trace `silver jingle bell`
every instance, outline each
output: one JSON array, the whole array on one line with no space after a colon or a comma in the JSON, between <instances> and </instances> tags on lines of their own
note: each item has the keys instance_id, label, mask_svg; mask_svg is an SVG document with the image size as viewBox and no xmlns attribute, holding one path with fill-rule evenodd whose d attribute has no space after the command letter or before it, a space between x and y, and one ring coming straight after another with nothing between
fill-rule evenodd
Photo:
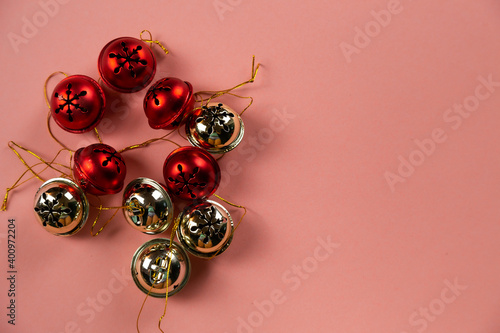
<instances>
[{"instance_id":1,"label":"silver jingle bell","mask_svg":"<svg viewBox=\"0 0 500 333\"><path fill-rule=\"evenodd\" d=\"M211 102L199 109L194 110L186 123L186 134L189 141L192 145L206 150L211 153L225 153L230 151L236 147L242 140L244 133L244 127L243 122L239 114L226 105L219 103Z\"/></svg>"},{"instance_id":2,"label":"silver jingle bell","mask_svg":"<svg viewBox=\"0 0 500 333\"><path fill-rule=\"evenodd\" d=\"M177 236L180 242L188 252L198 257L205 258L209 258L222 253L226 250L232 241L233 227L233 221L229 213L223 206L216 202L208 200L203 202L186 207L179 216L179 226L177 230Z\"/></svg>"},{"instance_id":3,"label":"silver jingle bell","mask_svg":"<svg viewBox=\"0 0 500 333\"><path fill-rule=\"evenodd\" d=\"M186 251L179 245L175 242L172 243L172 247L169 249L170 240L166 238L157 238L147 242L137 249L133 257L131 265L131 272L135 283L141 291L154 297L165 297L167 290L167 272L170 261L170 270L168 274L168 296L172 296L181 290L186 284L190 277L191 265Z\"/></svg>"},{"instance_id":4,"label":"silver jingle bell","mask_svg":"<svg viewBox=\"0 0 500 333\"><path fill-rule=\"evenodd\" d=\"M43 183L36 193L34 200L34 208L35 214L40 225L47 231L54 235L61 236L69 236L75 234L83 227L87 220L89 213L89 206L88 201L83 191L77 184L70 180L65 178L54 178Z\"/></svg>"},{"instance_id":5,"label":"silver jingle bell","mask_svg":"<svg viewBox=\"0 0 500 333\"><path fill-rule=\"evenodd\" d=\"M167 230L173 219L173 204L166 190L160 183L148 178L137 178L129 183L126 188L123 195L123 206L128 206L123 211L126 220L133 228L147 234L157 234Z\"/></svg>"}]
</instances>

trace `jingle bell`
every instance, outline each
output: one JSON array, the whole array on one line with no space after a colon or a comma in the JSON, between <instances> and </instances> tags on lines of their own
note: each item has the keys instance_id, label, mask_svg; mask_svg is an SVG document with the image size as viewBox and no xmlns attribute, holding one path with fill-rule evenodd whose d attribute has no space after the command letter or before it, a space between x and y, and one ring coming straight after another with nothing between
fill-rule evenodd
<instances>
[{"instance_id":1,"label":"jingle bell","mask_svg":"<svg viewBox=\"0 0 500 333\"><path fill-rule=\"evenodd\" d=\"M189 206L184 209L179 216L179 226L177 230L177 236L182 246L190 253L198 257L205 258L209 258L222 253L226 250L232 241L233 225L232 219L228 211L221 205L216 202L208 200L207 201Z\"/></svg>"},{"instance_id":2,"label":"jingle bell","mask_svg":"<svg viewBox=\"0 0 500 333\"><path fill-rule=\"evenodd\" d=\"M236 112L226 105L219 103L209 103L200 109L195 110L189 117L186 123L186 134L189 141L193 146L199 147L204 149L211 153L225 153L235 148L242 140L244 133L244 127L242 119Z\"/></svg>"},{"instance_id":3,"label":"jingle bell","mask_svg":"<svg viewBox=\"0 0 500 333\"><path fill-rule=\"evenodd\" d=\"M102 89L97 82L88 76L80 75L74 75L66 78L57 84L50 98L50 104L51 114L56 123L63 129L72 133L81 133L89 131L95 128L103 117L105 105L105 97Z\"/></svg>"},{"instance_id":4,"label":"jingle bell","mask_svg":"<svg viewBox=\"0 0 500 333\"><path fill-rule=\"evenodd\" d=\"M168 296L170 297L180 291L186 284L190 277L191 265L186 251L174 241L169 249L170 240L165 238L158 238L147 242L137 249L133 257L131 265L131 271L133 279L136 284L141 291L154 297L165 297L167 292L167 282L168 284ZM168 271L169 261L170 263L170 270Z\"/></svg>"},{"instance_id":5,"label":"jingle bell","mask_svg":"<svg viewBox=\"0 0 500 333\"><path fill-rule=\"evenodd\" d=\"M201 200L210 196L215 192L219 185L221 177L220 169L216 160L207 152L201 148L193 147L182 147L171 152L164 162L163 173L168 191L174 196L183 200Z\"/></svg>"},{"instance_id":6,"label":"jingle bell","mask_svg":"<svg viewBox=\"0 0 500 333\"><path fill-rule=\"evenodd\" d=\"M122 37L113 40L106 44L100 53L98 60L98 69L103 82L114 90L125 93L129 93L139 91L146 87L153 79L156 71L156 60L151 50L146 43L138 39L130 37Z\"/></svg>"},{"instance_id":7,"label":"jingle bell","mask_svg":"<svg viewBox=\"0 0 500 333\"><path fill-rule=\"evenodd\" d=\"M86 192L96 195L112 194L117 193L122 190L126 173L126 167L122 156L113 148L105 144L97 143L77 150L74 155L74 162L73 173L76 180L82 189Z\"/></svg>"},{"instance_id":8,"label":"jingle bell","mask_svg":"<svg viewBox=\"0 0 500 333\"><path fill-rule=\"evenodd\" d=\"M129 183L126 187L123 196L123 206L128 206L123 210L126 221L135 229L147 234L157 234L167 230L173 219L173 205L165 187L159 183L149 178L137 178Z\"/></svg>"},{"instance_id":9,"label":"jingle bell","mask_svg":"<svg viewBox=\"0 0 500 333\"><path fill-rule=\"evenodd\" d=\"M144 99L143 106L149 125L154 129L173 129L179 126L182 122L186 114L192 111L194 106L193 87L189 82L178 79L179 78L168 77L160 80L150 87Z\"/></svg>"},{"instance_id":10,"label":"jingle bell","mask_svg":"<svg viewBox=\"0 0 500 333\"><path fill-rule=\"evenodd\" d=\"M86 197L83 191L73 181L63 178L54 178L43 183L36 193L34 200L34 208L35 214L40 225L47 231L54 235L61 236L69 236L75 234L83 227L87 220L89 212L89 205Z\"/></svg>"}]
</instances>

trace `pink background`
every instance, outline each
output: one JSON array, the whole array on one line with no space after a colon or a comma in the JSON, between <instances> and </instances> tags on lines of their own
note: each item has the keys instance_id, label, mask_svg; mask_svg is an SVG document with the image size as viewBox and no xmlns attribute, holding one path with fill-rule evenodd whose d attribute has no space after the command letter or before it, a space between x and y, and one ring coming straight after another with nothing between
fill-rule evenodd
<instances>
[{"instance_id":1,"label":"pink background","mask_svg":"<svg viewBox=\"0 0 500 333\"><path fill-rule=\"evenodd\" d=\"M24 168L5 145L11 139L49 158L59 149L45 131L46 106L41 93L44 79L57 70L97 77L97 55L107 42L119 36L136 36L147 28L173 52L166 57L155 47L159 70L155 79L171 75L190 81L196 90L227 88L248 78L253 53L262 64L256 83L239 91L255 98L255 103L244 116L246 131L243 145L219 162L226 178L218 193L229 200L248 206L249 212L228 251L212 262L192 258L193 274L186 288L170 299L164 326L165 332L477 332L500 332L500 241L500 186L499 167L500 86L485 86L480 80L500 81L500 6L496 0L415 1L405 0L337 1L152 1L138 5L136 1L71 1L48 8L50 18L38 1L2 1L0 15L2 81L0 103L2 110L0 189L10 186ZM129 266L134 251L153 236L141 234L129 227L120 214L98 238L89 236L90 222L78 235L68 238L53 237L36 225L32 210L33 195L41 183L34 179L12 194L8 212L0 213L0 332L135 332L135 319L144 296L129 278ZM118 149L165 133L149 129L142 108L143 91L128 96L113 94L107 88L108 102L116 101L100 128L105 141ZM162 181L161 166L173 145L164 143L125 154L129 180L144 175ZM7 218L17 219L17 326L7 324ZM154 332L163 308L163 299L148 299L140 324L143 332ZM56 128L55 133L74 149L94 142L93 135L73 135ZM40 27L14 48L9 38L23 33L23 26L35 20ZM240 111L246 102L224 97L220 99ZM329 253L319 247L318 237L336 243ZM103 198L107 205L119 205L121 195ZM452 107L463 102L469 110L459 115ZM241 216L240 210L229 208L235 220ZM88 306L88 299L97 299L97 309ZM59 78L50 81L49 90L56 84Z\"/></svg>"}]
</instances>

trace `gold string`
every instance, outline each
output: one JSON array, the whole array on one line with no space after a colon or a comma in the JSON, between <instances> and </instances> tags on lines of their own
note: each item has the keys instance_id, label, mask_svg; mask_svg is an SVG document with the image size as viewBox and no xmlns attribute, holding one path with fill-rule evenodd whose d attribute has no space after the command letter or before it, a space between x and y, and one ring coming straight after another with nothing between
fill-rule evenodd
<instances>
[{"instance_id":1,"label":"gold string","mask_svg":"<svg viewBox=\"0 0 500 333\"><path fill-rule=\"evenodd\" d=\"M169 279L171 260L172 262L171 257L170 259L167 266L166 287L166 293L165 300L164 311L158 322L158 327L161 332L164 333L164 332L161 328L161 323L166 314L168 298ZM168 250L170 253L173 242L173 239L180 222L180 218L177 218L172 229L170 237L170 241Z\"/></svg>"},{"instance_id":2,"label":"gold string","mask_svg":"<svg viewBox=\"0 0 500 333\"><path fill-rule=\"evenodd\" d=\"M149 296L154 286L154 283L152 283L152 284L146 295L144 299L141 307L137 317L136 324L136 328L138 333L140 333L139 324L139 320L145 304L147 299ZM155 277L155 283L156 281L158 277Z\"/></svg>"},{"instance_id":3,"label":"gold string","mask_svg":"<svg viewBox=\"0 0 500 333\"><path fill-rule=\"evenodd\" d=\"M44 86L44 97L47 105L49 109L51 108L50 105L49 99L47 93L47 85L49 80L54 76L58 74L61 74L67 77L69 75L64 72L60 71L56 71L49 75L45 81Z\"/></svg>"},{"instance_id":4,"label":"gold string","mask_svg":"<svg viewBox=\"0 0 500 333\"><path fill-rule=\"evenodd\" d=\"M244 210L244 212L236 226L232 231L230 236L231 238L234 234L236 230L241 223L243 219L247 213L247 208L243 206L232 203L216 194L213 195L222 201L234 207L239 208ZM214 255L207 259L210 260L211 260L215 258L219 253L222 249L221 247Z\"/></svg>"},{"instance_id":5,"label":"gold string","mask_svg":"<svg viewBox=\"0 0 500 333\"><path fill-rule=\"evenodd\" d=\"M16 181L12 186L6 189L6 193L4 197L3 203L0 209L0 211L6 211L7 209L8 198L11 191L22 185L32 179L37 178L35 175L33 175L27 179L21 182L22 178L30 171L30 169L26 169ZM43 162L39 162L31 166L31 168L44 164ZM38 172L41 173L47 169L49 167L45 166L45 167L42 171Z\"/></svg>"},{"instance_id":6,"label":"gold string","mask_svg":"<svg viewBox=\"0 0 500 333\"><path fill-rule=\"evenodd\" d=\"M129 209L129 210L133 208L132 204L122 206L108 207L103 207L101 200L98 196L94 196L98 199L99 203L99 207L96 206L91 204L91 206L96 207L97 207L98 210L97 215L95 219L92 224L90 232L93 237L98 236L108 224L116 215L120 209ZM115 211L112 216L108 219L96 233L94 233L94 230L95 226L100 218L101 212L104 210L112 210L115 209ZM141 206L141 214L144 214L144 211Z\"/></svg>"},{"instance_id":7,"label":"gold string","mask_svg":"<svg viewBox=\"0 0 500 333\"><path fill-rule=\"evenodd\" d=\"M97 127L95 127L94 130L94 132L99 142L99 143L103 143L102 139L101 138L97 129Z\"/></svg>"},{"instance_id":8,"label":"gold string","mask_svg":"<svg viewBox=\"0 0 500 333\"><path fill-rule=\"evenodd\" d=\"M165 54L169 54L169 52L158 40L154 40L153 41L151 32L148 30L143 30L140 34L140 39L145 42L150 43L150 47L151 47L153 43L158 45L164 52ZM149 39L144 39L142 36L142 35L145 31L146 32L149 34Z\"/></svg>"},{"instance_id":9,"label":"gold string","mask_svg":"<svg viewBox=\"0 0 500 333\"><path fill-rule=\"evenodd\" d=\"M217 91L201 91L194 93L195 101L201 103L203 106L204 99L201 95L208 95L210 96L205 104L206 105L213 99L221 96L225 94L231 94L231 91L250 83L253 83L260 67L260 62L255 67L255 55L252 59L252 64L251 77L250 79L239 84L231 88L223 90ZM247 106L242 113L248 108ZM250 104L254 101L252 97L252 101ZM251 98L251 97L243 97L246 98Z\"/></svg>"},{"instance_id":10,"label":"gold string","mask_svg":"<svg viewBox=\"0 0 500 333\"><path fill-rule=\"evenodd\" d=\"M62 148L72 152L75 152L69 148L59 140L56 138L51 129L50 121L51 117L51 111L49 110L47 118L47 127L49 134L52 138L54 140L59 144Z\"/></svg>"},{"instance_id":11,"label":"gold string","mask_svg":"<svg viewBox=\"0 0 500 333\"><path fill-rule=\"evenodd\" d=\"M165 138L175 132L175 129L160 137L151 139L146 141L139 144L132 145L119 150L117 151L120 153L139 148L147 147L148 146L152 143L159 141L167 141L172 143L180 147L180 145L173 141Z\"/></svg>"},{"instance_id":12,"label":"gold string","mask_svg":"<svg viewBox=\"0 0 500 333\"><path fill-rule=\"evenodd\" d=\"M170 258L167 265L166 288L165 305L163 313L159 320L158 325L159 330L164 333L164 332L161 328L161 323L166 314L167 303L168 299L169 276L170 270L171 260ZM139 320L144 307L147 300L159 276L159 274L155 279L147 293L144 299L137 317L136 324L136 328L138 333L140 333L139 324ZM167 251L170 253L173 242L173 238L176 231L180 223L180 219L176 218L174 225L171 232L169 245Z\"/></svg>"},{"instance_id":13,"label":"gold string","mask_svg":"<svg viewBox=\"0 0 500 333\"><path fill-rule=\"evenodd\" d=\"M182 134L180 130L181 128L181 127L180 125L177 129L177 131L179 135L179 136L185 140L187 140L187 137L186 137ZM181 122L181 125L184 120L183 118Z\"/></svg>"},{"instance_id":14,"label":"gold string","mask_svg":"<svg viewBox=\"0 0 500 333\"><path fill-rule=\"evenodd\" d=\"M38 174L33 171L13 145L24 151L30 154L39 160L48 167L60 173L64 176L69 178L70 176L66 173L53 166L55 159L59 156L61 152L69 150L65 148L60 149L53 159L49 162L46 161L41 157L32 151L12 141L9 141L8 146L17 156L21 161L39 180L43 180ZM70 170L70 167L62 165L57 163L57 165L61 165Z\"/></svg>"},{"instance_id":15,"label":"gold string","mask_svg":"<svg viewBox=\"0 0 500 333\"><path fill-rule=\"evenodd\" d=\"M6 211L10 192L11 191L20 186L31 179L36 178L43 182L46 180L42 178L40 174L49 168L51 168L61 173L61 176L68 176L66 173L52 166L53 164L58 165L62 167L68 168L67 166L59 163L55 163L55 161L58 157L65 149L59 150L52 160L48 162L43 159L31 151L19 145L12 141L8 143L9 148L15 153L18 158L24 165L26 169L21 175L14 183L13 185L7 188L2 205L0 211ZM41 161L31 166L30 166L16 149L13 145L31 154ZM34 167L42 164L46 166L39 173L33 170ZM21 181L28 172L32 173L31 177L21 182Z\"/></svg>"}]
</instances>

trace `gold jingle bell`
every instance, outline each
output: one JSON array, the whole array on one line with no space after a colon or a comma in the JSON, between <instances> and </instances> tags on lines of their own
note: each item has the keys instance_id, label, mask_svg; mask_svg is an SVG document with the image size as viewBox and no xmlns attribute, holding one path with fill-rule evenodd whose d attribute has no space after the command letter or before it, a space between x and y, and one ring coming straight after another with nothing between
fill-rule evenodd
<instances>
[{"instance_id":1,"label":"gold jingle bell","mask_svg":"<svg viewBox=\"0 0 500 333\"><path fill-rule=\"evenodd\" d=\"M203 106L199 109L194 110L186 123L186 134L189 141L192 145L206 150L211 153L225 153L234 149L242 140L244 133L244 127L243 122L239 114L226 105L221 103L216 103L212 102Z\"/></svg>"},{"instance_id":2,"label":"gold jingle bell","mask_svg":"<svg viewBox=\"0 0 500 333\"><path fill-rule=\"evenodd\" d=\"M167 290L167 272L168 274L168 296L170 297L180 291L186 284L190 277L191 265L186 251L174 241L169 249L170 240L166 238L158 238L147 242L137 249L133 257L131 265L131 271L133 279L136 284L141 291L154 297L165 297ZM168 271L170 261L170 270Z\"/></svg>"},{"instance_id":3,"label":"gold jingle bell","mask_svg":"<svg viewBox=\"0 0 500 333\"><path fill-rule=\"evenodd\" d=\"M78 232L84 225L87 220L89 213L89 203L83 191L77 184L70 180L65 178L54 178L43 183L36 193L34 200L34 208L35 214L40 225L47 231L54 235L61 236L69 236Z\"/></svg>"},{"instance_id":4,"label":"gold jingle bell","mask_svg":"<svg viewBox=\"0 0 500 333\"><path fill-rule=\"evenodd\" d=\"M216 202L208 200L203 202L191 205L185 208L179 216L179 226L177 230L177 236L180 242L188 252L198 257L205 258L209 258L222 253L226 250L232 241L233 225L233 221L229 213L223 206Z\"/></svg>"},{"instance_id":5,"label":"gold jingle bell","mask_svg":"<svg viewBox=\"0 0 500 333\"><path fill-rule=\"evenodd\" d=\"M154 180L147 178L137 178L129 183L126 188L123 195L123 206L128 206L123 211L126 220L133 228L147 234L157 234L167 230L173 219L173 204L164 186Z\"/></svg>"}]
</instances>

